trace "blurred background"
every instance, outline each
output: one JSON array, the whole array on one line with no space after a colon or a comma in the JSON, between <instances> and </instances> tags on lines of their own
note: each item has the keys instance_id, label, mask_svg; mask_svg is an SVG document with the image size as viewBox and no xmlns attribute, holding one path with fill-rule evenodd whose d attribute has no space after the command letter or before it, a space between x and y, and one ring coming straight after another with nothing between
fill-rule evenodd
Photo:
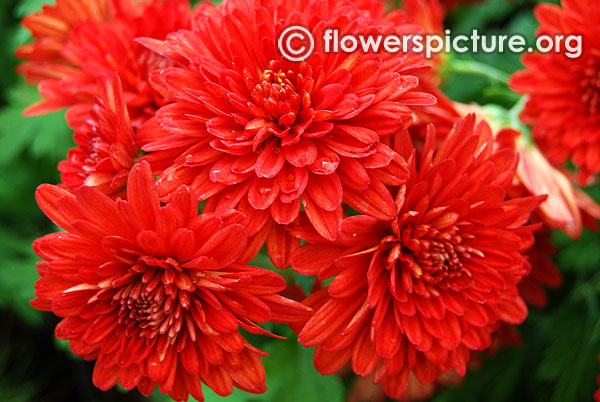
<instances>
[{"instance_id":1,"label":"blurred background","mask_svg":"<svg viewBox=\"0 0 600 402\"><path fill-rule=\"evenodd\" d=\"M38 312L29 306L38 274L35 269L36 257L30 247L34 239L56 229L39 211L34 200L34 189L41 183L57 183L59 178L56 166L73 144L62 112L40 117L22 118L22 109L38 99L36 88L25 84L15 72L15 49L30 38L20 24L23 15L39 10L46 0L0 0L0 179L0 402L127 401L151 400L159 402L170 400L157 393L147 400L138 393L115 389L103 393L94 387L91 380L93 365L72 355L67 345L56 340L52 331L59 320L51 314ZM431 400L438 402L503 401L555 401L560 402L591 401L600 369L596 357L600 352L600 235L585 231L579 240L573 242L564 235L555 232L552 239L558 250L555 259L563 274L564 282L562 288L550 292L550 305L542 310L531 309L529 319L518 328L522 341L521 347L503 347L495 353L482 354L463 381L439 390ZM207 401L261 401L294 402L383 401L375 389L349 375L322 377L312 367L312 350L297 345L293 333L280 326L276 331L289 335L288 341L278 341L252 336L251 342L273 354L265 359L268 393L257 396L236 392L226 399L216 396L205 387ZM520 68L519 55L503 54L465 55L446 63L444 91L454 100L469 103L494 104L509 110L519 99L506 85L509 75ZM446 25L456 33L469 32L475 27L484 33L522 33L533 39L536 25L532 10L537 2L524 0L488 0L481 3L463 6L448 16ZM600 200L600 188L589 189L596 200ZM267 266L266 258L259 255L257 265Z\"/></svg>"}]
</instances>

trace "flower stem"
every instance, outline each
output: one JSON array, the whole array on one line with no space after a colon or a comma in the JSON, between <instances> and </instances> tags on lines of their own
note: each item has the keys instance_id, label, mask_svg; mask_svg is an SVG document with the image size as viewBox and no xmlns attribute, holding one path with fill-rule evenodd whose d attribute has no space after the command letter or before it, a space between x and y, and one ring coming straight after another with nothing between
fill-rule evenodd
<instances>
[{"instance_id":1,"label":"flower stem","mask_svg":"<svg viewBox=\"0 0 600 402\"><path fill-rule=\"evenodd\" d=\"M501 83L508 85L508 81L510 76L509 74L499 69L484 63L473 60L451 58L444 67L445 69L445 73L460 73L474 75L478 75L487 78L491 81Z\"/></svg>"}]
</instances>

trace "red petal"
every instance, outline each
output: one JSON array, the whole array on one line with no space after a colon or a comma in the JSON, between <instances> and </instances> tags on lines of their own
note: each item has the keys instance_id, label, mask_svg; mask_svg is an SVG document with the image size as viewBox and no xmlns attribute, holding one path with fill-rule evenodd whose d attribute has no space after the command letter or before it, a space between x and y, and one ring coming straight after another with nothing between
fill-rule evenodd
<instances>
[{"instance_id":1,"label":"red petal","mask_svg":"<svg viewBox=\"0 0 600 402\"><path fill-rule=\"evenodd\" d=\"M271 179L255 177L253 178L248 191L248 200L252 207L261 210L269 208L273 203L279 193L279 187L277 179Z\"/></svg>"},{"instance_id":2,"label":"red petal","mask_svg":"<svg viewBox=\"0 0 600 402\"><path fill-rule=\"evenodd\" d=\"M248 237L246 229L243 225L237 224L233 224L224 228L211 237L202 247L197 254L201 256L206 256L214 258L223 267L228 266L239 258L243 252L246 246Z\"/></svg>"},{"instance_id":3,"label":"red petal","mask_svg":"<svg viewBox=\"0 0 600 402\"><path fill-rule=\"evenodd\" d=\"M150 229L154 229L160 204L158 193L151 171L150 166L147 162L142 162L135 165L132 169L129 176L127 187L127 198L144 227Z\"/></svg>"},{"instance_id":4,"label":"red petal","mask_svg":"<svg viewBox=\"0 0 600 402\"><path fill-rule=\"evenodd\" d=\"M307 186L307 191L313 201L322 209L329 212L334 211L340 206L342 200L343 190L338 175L334 173L329 175L310 175Z\"/></svg>"},{"instance_id":5,"label":"red petal","mask_svg":"<svg viewBox=\"0 0 600 402\"><path fill-rule=\"evenodd\" d=\"M319 245L305 244L297 250L294 253L291 260L292 265L295 271L302 275L306 275L315 276L319 274L321 270L325 269L332 265L337 257L343 252L344 248L340 246L317 244Z\"/></svg>"},{"instance_id":6,"label":"red petal","mask_svg":"<svg viewBox=\"0 0 600 402\"><path fill-rule=\"evenodd\" d=\"M352 365L353 371L358 374L364 376L369 375L374 369L379 359L374 346L369 336L370 331L365 329L362 336L354 346L353 348Z\"/></svg>"},{"instance_id":7,"label":"red petal","mask_svg":"<svg viewBox=\"0 0 600 402\"><path fill-rule=\"evenodd\" d=\"M300 245L300 240L290 235L282 225L274 224L266 240L266 243L269 256L276 268L280 269L284 269L290 266L290 259L292 254Z\"/></svg>"},{"instance_id":8,"label":"red petal","mask_svg":"<svg viewBox=\"0 0 600 402\"><path fill-rule=\"evenodd\" d=\"M301 138L299 142L295 144L285 147L284 150L285 157L288 162L294 166L301 168L311 164L316 160L317 156L317 149L312 140L304 138Z\"/></svg>"},{"instance_id":9,"label":"red petal","mask_svg":"<svg viewBox=\"0 0 600 402\"><path fill-rule=\"evenodd\" d=\"M271 178L275 177L281 170L285 161L284 153L280 149L274 140L271 140L260 153L256 161L255 168L256 174L258 177Z\"/></svg>"},{"instance_id":10,"label":"red petal","mask_svg":"<svg viewBox=\"0 0 600 402\"><path fill-rule=\"evenodd\" d=\"M324 210L317 206L315 202L311 199L309 195L305 194L302 199L305 211L311 223L318 232L322 236L328 240L335 240L339 231L343 217L343 213L341 205L334 211L330 212Z\"/></svg>"},{"instance_id":11,"label":"red petal","mask_svg":"<svg viewBox=\"0 0 600 402\"><path fill-rule=\"evenodd\" d=\"M344 201L353 208L362 213L376 218L382 220L391 220L396 216L397 208L393 198L385 186L379 179L371 178L371 182L367 189L359 191L348 189L344 192Z\"/></svg>"},{"instance_id":12,"label":"red petal","mask_svg":"<svg viewBox=\"0 0 600 402\"><path fill-rule=\"evenodd\" d=\"M318 372L324 375L331 375L342 369L346 364L352 355L352 348L347 348L343 350L331 352L327 351L321 347L316 347L314 355L314 365Z\"/></svg>"},{"instance_id":13,"label":"red petal","mask_svg":"<svg viewBox=\"0 0 600 402\"><path fill-rule=\"evenodd\" d=\"M47 184L43 184L38 187L35 196L36 200L39 207L50 220L63 229L68 230L71 228L71 223L76 220L81 218L75 196L67 191L56 186Z\"/></svg>"},{"instance_id":14,"label":"red petal","mask_svg":"<svg viewBox=\"0 0 600 402\"><path fill-rule=\"evenodd\" d=\"M301 202L299 197L293 201L288 203L283 202L279 199L276 199L271 206L270 209L271 214L275 222L282 225L287 225L291 223L298 217L300 210Z\"/></svg>"},{"instance_id":15,"label":"red petal","mask_svg":"<svg viewBox=\"0 0 600 402\"><path fill-rule=\"evenodd\" d=\"M106 366L98 362L94 365L93 378L93 382L95 386L104 391L108 390L114 386L118 380L120 370L118 366Z\"/></svg>"}]
</instances>

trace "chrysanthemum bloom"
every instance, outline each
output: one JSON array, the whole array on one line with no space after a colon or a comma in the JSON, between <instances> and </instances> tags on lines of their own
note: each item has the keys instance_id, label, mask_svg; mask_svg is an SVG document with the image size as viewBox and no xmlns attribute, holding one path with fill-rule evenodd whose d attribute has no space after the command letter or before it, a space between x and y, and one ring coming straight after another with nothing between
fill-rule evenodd
<instances>
[{"instance_id":1,"label":"chrysanthemum bloom","mask_svg":"<svg viewBox=\"0 0 600 402\"><path fill-rule=\"evenodd\" d=\"M562 7L551 4L541 4L536 7L535 13L540 25L538 35L583 35L582 45L583 51L581 57L570 58L563 54L551 53L544 54L536 53L524 55L522 61L527 69L516 73L511 77L510 86L517 92L528 95L529 99L522 113L521 117L524 122L533 126L532 132L535 140L551 162L561 164L570 159L578 169L578 181L583 184L600 171L600 82L598 78L600 74L600 38L597 27L600 22L600 4L595 0L565 0Z\"/></svg>"},{"instance_id":2,"label":"chrysanthemum bloom","mask_svg":"<svg viewBox=\"0 0 600 402\"><path fill-rule=\"evenodd\" d=\"M23 24L33 33L34 43L25 45L17 50L17 56L28 60L18 68L29 82L39 82L39 89L43 100L28 109L26 114L40 114L74 105L80 106L69 111L68 118L71 126L78 126L82 121L81 113L86 114L96 93L96 80L99 75L117 72L121 78L126 101L129 108L133 125L137 127L155 112L157 108L165 104L165 99L151 87L148 81L148 73L156 68L162 68L171 64L164 58L160 57L134 41L139 36L163 39L167 33L189 26L191 12L188 0L157 0L145 1L123 0L59 0L55 7L47 6L40 12L25 18Z\"/></svg>"},{"instance_id":3,"label":"chrysanthemum bloom","mask_svg":"<svg viewBox=\"0 0 600 402\"><path fill-rule=\"evenodd\" d=\"M244 251L247 241L244 215L238 212L198 215L198 202L185 185L174 192L170 202L161 205L149 165L145 163L133 166L127 185L127 201L119 198L115 201L94 188L82 187L71 193L53 185L41 185L36 193L38 204L47 216L66 231L50 234L34 242L34 250L44 260L37 265L41 278L36 284L36 299L31 302L34 307L65 317L56 328L56 337L70 341L72 352L88 360L96 360L93 376L94 384L105 391L119 382L126 389L138 388L145 395L151 394L157 383L161 392L170 394L175 400L186 400L189 394L203 401L202 382L221 395L231 394L234 386L252 393L264 392L265 373L259 358L263 353L248 343L237 330L241 327L253 333L268 333L254 323L270 321L289 322L306 318L307 307L276 294L286 287L283 278L268 270L245 265Z\"/></svg>"},{"instance_id":4,"label":"chrysanthemum bloom","mask_svg":"<svg viewBox=\"0 0 600 402\"><path fill-rule=\"evenodd\" d=\"M383 21L381 1L362 2L360 9L353 1L339 0L320 1L314 0L292 1L226 0L217 7L203 7L194 17L193 30L170 34L166 41L142 40L149 48L181 64L152 74L152 82L162 91L168 92L176 103L161 108L156 115L165 131L163 137L156 136L142 148L149 153L172 155L179 146L180 152L159 179L159 193L165 197L181 184L189 184L201 200L217 210L235 207L248 213L252 232L257 232L268 220L285 226L297 218L302 205L314 227L326 238L334 240L342 218L342 200L357 210L384 219L395 217L396 207L384 185L400 185L406 177L406 163L379 140L395 133L411 121L410 105L434 103L433 96L413 91L419 82L412 73L423 68L423 58L417 54L324 53L321 41L317 40L314 53L306 62L289 62L277 49L278 35L289 24L304 24L318 39L326 28L340 28L340 36L348 32L379 33L414 30L414 26L397 26Z\"/></svg>"},{"instance_id":5,"label":"chrysanthemum bloom","mask_svg":"<svg viewBox=\"0 0 600 402\"><path fill-rule=\"evenodd\" d=\"M96 188L106 194L113 196L122 192L126 184L129 171L134 164L139 151L135 144L134 133L125 102L119 77L116 73L111 76L101 76L98 81L98 94L94 105L85 119L85 123L75 131L74 139L78 146L69 151L67 160L59 163L58 168L61 173L61 186L73 190L83 185Z\"/></svg>"},{"instance_id":6,"label":"chrysanthemum bloom","mask_svg":"<svg viewBox=\"0 0 600 402\"><path fill-rule=\"evenodd\" d=\"M381 382L389 397L398 398L404 394L411 372L424 384L433 382L444 372L454 369L460 375L464 375L471 350L482 350L490 345L490 334L503 322L518 324L527 317L527 308L518 293L517 285L529 272L529 265L523 253L533 244L533 226L525 225L543 197L531 197L507 200L507 191L514 177L518 158L513 148L496 149L491 131L485 122L474 128L474 117L470 116L458 122L453 132L437 147L431 127L422 151L417 155L408 134L404 132L398 138L396 149L410 164L410 175L407 183L394 191L399 213L390 223L367 216L353 216L344 219L338 239L333 243L315 233L307 224L291 230L308 243L300 248L291 259L294 269L301 274L318 275L319 279L334 278L328 287L309 296L304 302L316 311L299 334L299 340L305 347L316 346L314 361L317 369L324 374L334 373L350 361L354 372L364 376L374 373L374 382Z\"/></svg>"}]
</instances>

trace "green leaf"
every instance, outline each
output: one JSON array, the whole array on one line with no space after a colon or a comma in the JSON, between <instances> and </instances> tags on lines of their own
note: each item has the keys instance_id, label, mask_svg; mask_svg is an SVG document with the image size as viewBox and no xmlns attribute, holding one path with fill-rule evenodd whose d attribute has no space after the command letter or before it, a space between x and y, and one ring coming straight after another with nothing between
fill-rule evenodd
<instances>
[{"instance_id":1,"label":"green leaf","mask_svg":"<svg viewBox=\"0 0 600 402\"><path fill-rule=\"evenodd\" d=\"M523 3L524 0L516 0L512 1L502 0L490 0L475 6L461 8L451 16L450 20L454 33L470 33L474 27L481 32L485 31L487 27L494 23L500 22L508 16L518 5Z\"/></svg>"},{"instance_id":2,"label":"green leaf","mask_svg":"<svg viewBox=\"0 0 600 402\"><path fill-rule=\"evenodd\" d=\"M556 258L560 266L563 271L577 271L583 273L587 272L592 273L597 271L600 264L600 252L598 251L599 239L597 234L592 233L588 230L584 230L580 238L574 241L560 231L554 231L553 236L553 241L557 246L561 248Z\"/></svg>"},{"instance_id":3,"label":"green leaf","mask_svg":"<svg viewBox=\"0 0 600 402\"><path fill-rule=\"evenodd\" d=\"M9 93L9 105L0 110L0 166L6 166L10 164L25 152L36 158L48 158L57 161L65 158L69 148L73 146L73 141L64 117L64 112L59 112L46 115L23 118L22 113L25 108L39 99L36 88L23 84L13 87Z\"/></svg>"},{"instance_id":4,"label":"green leaf","mask_svg":"<svg viewBox=\"0 0 600 402\"><path fill-rule=\"evenodd\" d=\"M259 399L260 401L281 402L316 401L340 402L344 400L344 389L341 379L336 376L323 376L316 371L312 362L313 350L305 348L299 344L294 336L284 341L274 341L269 344L267 350L271 354L263 360L267 374L267 383L268 391Z\"/></svg>"},{"instance_id":5,"label":"green leaf","mask_svg":"<svg viewBox=\"0 0 600 402\"><path fill-rule=\"evenodd\" d=\"M15 8L15 15L21 18L27 15L41 10L43 5L50 4L55 4L55 1L47 0L21 0Z\"/></svg>"},{"instance_id":6,"label":"green leaf","mask_svg":"<svg viewBox=\"0 0 600 402\"><path fill-rule=\"evenodd\" d=\"M12 308L19 316L33 325L41 323L41 313L29 305L29 301L34 298L34 285L39 276L36 270L35 266L37 259L31 248L32 239L26 238L15 238L12 231L5 229L0 229L0 243L4 246L0 250L0 258L3 262L2 270L0 268L0 306Z\"/></svg>"}]
</instances>

